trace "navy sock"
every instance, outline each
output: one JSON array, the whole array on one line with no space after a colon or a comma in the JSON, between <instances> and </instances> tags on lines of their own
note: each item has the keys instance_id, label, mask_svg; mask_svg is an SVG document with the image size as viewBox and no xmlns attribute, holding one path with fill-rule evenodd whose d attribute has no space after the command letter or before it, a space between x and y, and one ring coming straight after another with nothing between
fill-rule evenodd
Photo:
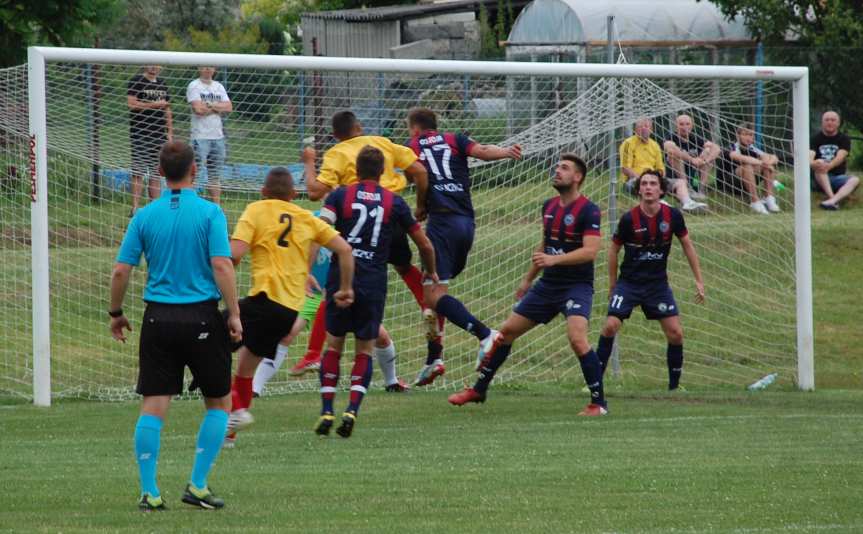
<instances>
[{"instance_id":1,"label":"navy sock","mask_svg":"<svg viewBox=\"0 0 863 534\"><path fill-rule=\"evenodd\" d=\"M500 366L506 361L511 351L512 345L504 345L502 344L493 346L491 354L487 355L483 361L479 370L480 376L473 388L476 392L485 393Z\"/></svg>"},{"instance_id":2,"label":"navy sock","mask_svg":"<svg viewBox=\"0 0 863 534\"><path fill-rule=\"evenodd\" d=\"M604 395L602 380L602 368L601 363L595 351L591 350L586 354L578 358L580 363L584 378L591 395L591 402L605 407L606 403Z\"/></svg>"},{"instance_id":3,"label":"navy sock","mask_svg":"<svg viewBox=\"0 0 863 534\"><path fill-rule=\"evenodd\" d=\"M683 360L683 344L677 345L668 344L667 349L667 362L669 373L669 390L673 390L678 388L682 372Z\"/></svg>"},{"instance_id":4,"label":"navy sock","mask_svg":"<svg viewBox=\"0 0 863 534\"><path fill-rule=\"evenodd\" d=\"M600 362L602 373L604 374L613 349L614 337L607 337L600 335L597 346L596 353Z\"/></svg>"},{"instance_id":5,"label":"navy sock","mask_svg":"<svg viewBox=\"0 0 863 534\"><path fill-rule=\"evenodd\" d=\"M486 338L491 332L488 327L471 315L464 305L457 299L449 295L444 295L438 301L435 307L436 313L443 316L448 320L464 330L478 338L480 341Z\"/></svg>"},{"instance_id":6,"label":"navy sock","mask_svg":"<svg viewBox=\"0 0 863 534\"><path fill-rule=\"evenodd\" d=\"M427 354L426 365L434 364L435 360L442 359L442 355L443 347L441 341L441 337L438 337L433 340L427 341Z\"/></svg>"}]
</instances>

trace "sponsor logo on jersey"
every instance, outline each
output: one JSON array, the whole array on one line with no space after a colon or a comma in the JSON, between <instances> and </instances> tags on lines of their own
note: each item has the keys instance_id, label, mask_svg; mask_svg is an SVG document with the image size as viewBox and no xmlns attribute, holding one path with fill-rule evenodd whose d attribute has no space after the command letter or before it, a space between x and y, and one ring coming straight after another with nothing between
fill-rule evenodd
<instances>
[{"instance_id":1,"label":"sponsor logo on jersey","mask_svg":"<svg viewBox=\"0 0 863 534\"><path fill-rule=\"evenodd\" d=\"M382 199L380 193L376 192L357 191L357 198L362 200L379 201Z\"/></svg>"},{"instance_id":2,"label":"sponsor logo on jersey","mask_svg":"<svg viewBox=\"0 0 863 534\"><path fill-rule=\"evenodd\" d=\"M449 182L451 183L436 184L433 186L435 190L449 192L462 192L465 190L461 184L455 183Z\"/></svg>"},{"instance_id":3,"label":"sponsor logo on jersey","mask_svg":"<svg viewBox=\"0 0 863 534\"><path fill-rule=\"evenodd\" d=\"M643 261L654 261L661 260L665 257L663 253L655 253L646 251L639 254L638 260Z\"/></svg>"},{"instance_id":4,"label":"sponsor logo on jersey","mask_svg":"<svg viewBox=\"0 0 863 534\"><path fill-rule=\"evenodd\" d=\"M647 228L638 228L634 230L635 233L639 233L646 232L647 230Z\"/></svg>"},{"instance_id":5,"label":"sponsor logo on jersey","mask_svg":"<svg viewBox=\"0 0 863 534\"><path fill-rule=\"evenodd\" d=\"M352 255L357 258L372 261L374 258L375 253L372 251L367 251L359 249L352 249Z\"/></svg>"},{"instance_id":6,"label":"sponsor logo on jersey","mask_svg":"<svg viewBox=\"0 0 863 534\"><path fill-rule=\"evenodd\" d=\"M546 254L553 255L563 255L566 253L563 249L555 247L549 246L548 245L545 249Z\"/></svg>"}]
</instances>

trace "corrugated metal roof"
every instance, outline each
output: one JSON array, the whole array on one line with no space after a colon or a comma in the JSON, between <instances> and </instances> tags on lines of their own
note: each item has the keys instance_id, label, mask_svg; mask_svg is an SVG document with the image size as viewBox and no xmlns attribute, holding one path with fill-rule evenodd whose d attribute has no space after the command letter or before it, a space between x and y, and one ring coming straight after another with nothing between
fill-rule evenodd
<instances>
[{"instance_id":1,"label":"corrugated metal roof","mask_svg":"<svg viewBox=\"0 0 863 534\"><path fill-rule=\"evenodd\" d=\"M372 8L362 8L342 10L313 12L303 13L301 17L334 20L342 20L348 22L368 22L401 19L407 17L420 16L446 12L476 10L480 3L490 6L497 6L498 0L458 0L454 1L427 4L387 6ZM514 8L529 4L528 0L515 0L511 2Z\"/></svg>"},{"instance_id":2,"label":"corrugated metal roof","mask_svg":"<svg viewBox=\"0 0 863 534\"><path fill-rule=\"evenodd\" d=\"M595 41L603 41L607 38L606 17L614 14L616 36L619 41L741 41L752 39L741 20L727 21L718 8L708 1L682 0L536 0L519 14L507 41L513 44L548 43L575 43Z\"/></svg>"}]
</instances>

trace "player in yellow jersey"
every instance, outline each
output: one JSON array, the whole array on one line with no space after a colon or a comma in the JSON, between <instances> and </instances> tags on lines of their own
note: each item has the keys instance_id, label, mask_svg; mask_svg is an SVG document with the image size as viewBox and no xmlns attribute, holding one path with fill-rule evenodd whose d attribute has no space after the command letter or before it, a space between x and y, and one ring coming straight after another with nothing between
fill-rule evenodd
<instances>
[{"instance_id":1,"label":"player in yellow jersey","mask_svg":"<svg viewBox=\"0 0 863 534\"><path fill-rule=\"evenodd\" d=\"M316 172L315 163L316 151L309 147L303 150L302 157L310 200L320 200L336 188L357 183L356 160L362 148L368 145L380 149L384 155L384 171L380 179L380 186L397 194L407 187L409 181L416 186L416 208L413 215L419 222L426 219L426 196L428 188L428 175L425 167L411 148L397 144L382 136L365 135L360 123L352 111L342 111L335 114L332 119L333 135L339 142L325 152L320 172ZM398 230L391 243L389 262L399 274L414 296L421 309L423 308L423 282L421 272L411 264L412 255L405 232ZM405 174L395 172L396 168L401 169Z\"/></svg>"},{"instance_id":2,"label":"player in yellow jersey","mask_svg":"<svg viewBox=\"0 0 863 534\"><path fill-rule=\"evenodd\" d=\"M254 420L248 410L252 400L252 382L256 369L263 358L274 358L279 341L289 333L305 298L305 287L309 271L309 248L314 243L327 247L338 257L341 288L332 295L338 307L349 306L353 301L353 279L354 263L351 246L329 225L306 210L290 202L296 195L291 174L285 168L278 167L271 170L267 176L262 192L264 199L248 205L238 221L230 243L233 262L238 265L245 254L251 253L252 287L247 297L240 301L240 314L243 327L243 339L239 354L237 371L232 386L232 408L228 428L229 435L248 426Z\"/></svg>"}]
</instances>

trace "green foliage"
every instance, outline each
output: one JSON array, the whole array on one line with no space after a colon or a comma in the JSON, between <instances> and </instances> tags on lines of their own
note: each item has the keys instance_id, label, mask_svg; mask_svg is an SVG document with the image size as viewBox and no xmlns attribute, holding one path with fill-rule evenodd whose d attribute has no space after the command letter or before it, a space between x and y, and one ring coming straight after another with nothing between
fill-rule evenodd
<instances>
[{"instance_id":1,"label":"green foliage","mask_svg":"<svg viewBox=\"0 0 863 534\"><path fill-rule=\"evenodd\" d=\"M769 53L769 58L773 63L805 65L810 68L810 92L814 112L836 108L847 122L863 128L863 109L858 104L859 73L863 71L863 4L858 0L825 0L818 2L807 0L711 0L729 17L736 16L742 19L753 34L767 45L786 45L786 38L791 35L794 39L792 48L783 47Z\"/></svg>"},{"instance_id":2,"label":"green foliage","mask_svg":"<svg viewBox=\"0 0 863 534\"><path fill-rule=\"evenodd\" d=\"M240 53L261 54L266 53L269 45L261 40L261 34L259 26L255 24L237 24L223 27L215 34L207 30L200 30L189 27L186 34L176 34L172 31L166 32L164 44L166 49L170 50L200 52L229 53Z\"/></svg>"},{"instance_id":3,"label":"green foliage","mask_svg":"<svg viewBox=\"0 0 863 534\"><path fill-rule=\"evenodd\" d=\"M29 2L22 0L4 0L0 5L0 67L15 65L26 61L26 47L33 45L76 46L92 46L98 25L110 23L119 15L118 2L114 0L42 0Z\"/></svg>"},{"instance_id":4,"label":"green foliage","mask_svg":"<svg viewBox=\"0 0 863 534\"><path fill-rule=\"evenodd\" d=\"M480 52L480 57L484 59L499 57L500 53L494 29L490 26L488 10L482 2L479 7Z\"/></svg>"}]
</instances>

